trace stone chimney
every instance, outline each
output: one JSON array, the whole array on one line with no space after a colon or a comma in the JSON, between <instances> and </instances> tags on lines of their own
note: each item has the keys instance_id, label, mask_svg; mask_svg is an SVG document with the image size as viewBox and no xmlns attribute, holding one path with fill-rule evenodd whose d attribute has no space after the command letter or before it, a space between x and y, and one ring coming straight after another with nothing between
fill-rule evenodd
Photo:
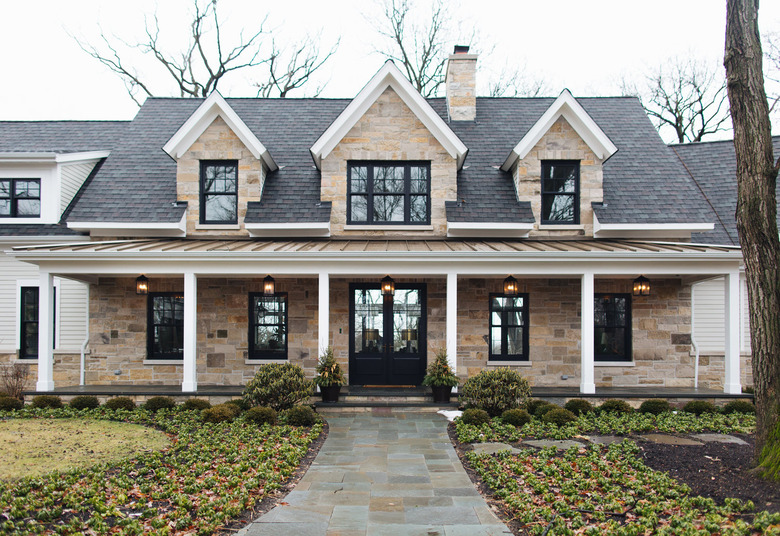
<instances>
[{"instance_id":1,"label":"stone chimney","mask_svg":"<svg viewBox=\"0 0 780 536\"><path fill-rule=\"evenodd\" d=\"M455 45L453 54L449 56L447 66L445 82L447 107L450 121L473 121L476 117L476 69L477 55L468 53L470 47Z\"/></svg>"}]
</instances>

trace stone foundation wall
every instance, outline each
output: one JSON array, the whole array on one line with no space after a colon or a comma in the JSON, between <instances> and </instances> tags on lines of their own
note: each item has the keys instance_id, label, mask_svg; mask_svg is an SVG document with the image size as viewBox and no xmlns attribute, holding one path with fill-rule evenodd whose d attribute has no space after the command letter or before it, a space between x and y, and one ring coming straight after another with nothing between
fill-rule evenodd
<instances>
[{"instance_id":1,"label":"stone foundation wall","mask_svg":"<svg viewBox=\"0 0 780 536\"><path fill-rule=\"evenodd\" d=\"M633 363L616 366L595 366L596 387L658 386L663 387L693 387L694 361L690 346L690 288L675 280L653 280L653 294L648 297L632 297ZM91 288L90 315L90 345L86 360L86 384L177 385L182 381L182 365L146 361L147 335L147 297L135 295L134 278L103 279ZM530 362L511 365L537 386L580 386L580 284L578 279L520 279L520 290L529 294L530 327L529 332ZM260 292L263 278L250 279L206 278L198 279L198 380L199 384L244 385L253 375L261 362L247 362L248 340L248 292ZM488 363L488 325L489 293L501 291L502 281L498 279L460 279L458 293L458 375L464 379L495 363ZM276 279L278 292L288 292L288 361L301 365L309 377L313 377L318 354L317 300L319 283L313 278ZM358 280L334 277L330 283L330 339L336 357L349 377L349 282L376 282L377 278ZM396 278L396 283L427 283L427 356L429 361L445 343L446 321L446 282L444 278L408 279ZM79 373L79 354L55 354L54 377L56 386L77 385ZM723 356L701 356L699 382L701 388L722 389L724 370ZM595 292L631 293L631 280L595 280ZM184 280L176 278L152 280L152 292L182 292ZM742 385L751 385L750 358L742 356ZM31 389L37 377L37 364L31 362ZM13 362L15 355L0 356L1 362Z\"/></svg>"}]
</instances>

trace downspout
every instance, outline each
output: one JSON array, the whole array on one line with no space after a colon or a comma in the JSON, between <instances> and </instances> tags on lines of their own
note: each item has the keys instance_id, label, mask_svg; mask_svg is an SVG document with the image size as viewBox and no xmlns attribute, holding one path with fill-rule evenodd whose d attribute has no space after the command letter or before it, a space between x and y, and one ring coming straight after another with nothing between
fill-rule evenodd
<instances>
[{"instance_id":1,"label":"downspout","mask_svg":"<svg viewBox=\"0 0 780 536\"><path fill-rule=\"evenodd\" d=\"M694 374L694 388L698 389L699 364L700 352L695 336L695 290L696 284L691 285L692 292L691 315L691 344L693 347L695 353Z\"/></svg>"},{"instance_id":2,"label":"downspout","mask_svg":"<svg viewBox=\"0 0 780 536\"><path fill-rule=\"evenodd\" d=\"M80 386L85 386L85 356L90 334L89 327L89 321L90 317L89 313L90 293L90 284L86 282L86 309L85 307L86 315L85 329L86 335L81 347L80 360Z\"/></svg>"}]
</instances>

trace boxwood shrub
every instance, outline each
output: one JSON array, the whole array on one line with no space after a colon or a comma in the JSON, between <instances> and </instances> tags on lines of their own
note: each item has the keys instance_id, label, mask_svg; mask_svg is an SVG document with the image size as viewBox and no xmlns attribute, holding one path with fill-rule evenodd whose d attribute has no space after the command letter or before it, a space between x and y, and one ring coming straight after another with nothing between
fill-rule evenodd
<instances>
[{"instance_id":1,"label":"boxwood shrub","mask_svg":"<svg viewBox=\"0 0 780 536\"><path fill-rule=\"evenodd\" d=\"M134 400L128 397L115 397L108 399L104 405L104 408L111 410L126 410L130 411L136 408Z\"/></svg>"},{"instance_id":2,"label":"boxwood shrub","mask_svg":"<svg viewBox=\"0 0 780 536\"><path fill-rule=\"evenodd\" d=\"M643 402L638 409L639 413L648 414L659 415L663 413L672 411L672 405L665 399L648 399Z\"/></svg>"},{"instance_id":3,"label":"boxwood shrub","mask_svg":"<svg viewBox=\"0 0 780 536\"><path fill-rule=\"evenodd\" d=\"M544 402L546 403L537 405L534 412L534 417L541 418L548 412L555 409L561 409L560 406L547 401Z\"/></svg>"},{"instance_id":4,"label":"boxwood shrub","mask_svg":"<svg viewBox=\"0 0 780 536\"><path fill-rule=\"evenodd\" d=\"M181 410L196 410L201 411L212 407L211 403L207 399L191 398L185 401L181 406Z\"/></svg>"},{"instance_id":5,"label":"boxwood shrub","mask_svg":"<svg viewBox=\"0 0 780 536\"><path fill-rule=\"evenodd\" d=\"M564 425L577 420L577 416L569 410L563 408L557 407L545 413L542 418L542 421L560 426Z\"/></svg>"},{"instance_id":6,"label":"boxwood shrub","mask_svg":"<svg viewBox=\"0 0 780 536\"><path fill-rule=\"evenodd\" d=\"M79 410L90 409L94 409L99 407L99 401L97 397L93 395L78 395L72 399L69 403L69 407Z\"/></svg>"},{"instance_id":7,"label":"boxwood shrub","mask_svg":"<svg viewBox=\"0 0 780 536\"><path fill-rule=\"evenodd\" d=\"M307 379L302 368L297 365L289 363L271 363L261 365L253 378L246 386L243 393L243 399L251 406L268 406L277 411L287 410L310 397L313 390L312 381Z\"/></svg>"},{"instance_id":8,"label":"boxwood shrub","mask_svg":"<svg viewBox=\"0 0 780 536\"><path fill-rule=\"evenodd\" d=\"M60 397L55 395L38 395L33 397L31 405L35 408L61 408L63 405L62 401Z\"/></svg>"},{"instance_id":9,"label":"boxwood shrub","mask_svg":"<svg viewBox=\"0 0 780 536\"><path fill-rule=\"evenodd\" d=\"M564 404L564 409L568 410L577 416L588 413L593 411L593 405L588 401L584 399L571 399Z\"/></svg>"},{"instance_id":10,"label":"boxwood shrub","mask_svg":"<svg viewBox=\"0 0 780 536\"><path fill-rule=\"evenodd\" d=\"M268 407L259 406L249 409L244 415L244 419L257 425L268 424L276 424L278 416L276 411L272 408Z\"/></svg>"},{"instance_id":11,"label":"boxwood shrub","mask_svg":"<svg viewBox=\"0 0 780 536\"><path fill-rule=\"evenodd\" d=\"M634 408L627 403L626 401L618 399L609 399L599 406L599 411L609 413L619 413L628 414L634 412Z\"/></svg>"},{"instance_id":12,"label":"boxwood shrub","mask_svg":"<svg viewBox=\"0 0 780 536\"><path fill-rule=\"evenodd\" d=\"M220 404L201 411L201 416L204 422L213 423L232 422L237 417L240 412L240 410L233 405L227 404Z\"/></svg>"},{"instance_id":13,"label":"boxwood shrub","mask_svg":"<svg viewBox=\"0 0 780 536\"><path fill-rule=\"evenodd\" d=\"M160 410L166 409L169 410L175 408L176 404L173 398L165 396L156 396L149 398L143 406L147 410L155 413Z\"/></svg>"},{"instance_id":14,"label":"boxwood shrub","mask_svg":"<svg viewBox=\"0 0 780 536\"><path fill-rule=\"evenodd\" d=\"M467 408L472 407L485 410L491 416L498 416L507 410L521 407L530 396L531 392L528 381L515 371L508 368L485 369L479 373L467 379L459 396L460 400Z\"/></svg>"},{"instance_id":15,"label":"boxwood shrub","mask_svg":"<svg viewBox=\"0 0 780 536\"><path fill-rule=\"evenodd\" d=\"M317 416L310 406L300 405L296 405L289 409L285 413L286 419L288 424L294 426L313 426L317 421Z\"/></svg>"},{"instance_id":16,"label":"boxwood shrub","mask_svg":"<svg viewBox=\"0 0 780 536\"><path fill-rule=\"evenodd\" d=\"M516 408L504 411L501 416L501 420L506 424L512 425L516 427L521 427L531 421L531 417L527 410Z\"/></svg>"},{"instance_id":17,"label":"boxwood shrub","mask_svg":"<svg viewBox=\"0 0 780 536\"><path fill-rule=\"evenodd\" d=\"M13 397L6 396L4 397L0 397L0 411L14 411L23 409L24 404L23 402Z\"/></svg>"},{"instance_id":18,"label":"boxwood shrub","mask_svg":"<svg viewBox=\"0 0 780 536\"><path fill-rule=\"evenodd\" d=\"M737 413L752 414L756 414L756 409L753 403L743 400L735 400L727 403L722 409L722 413L727 414Z\"/></svg>"},{"instance_id":19,"label":"boxwood shrub","mask_svg":"<svg viewBox=\"0 0 780 536\"><path fill-rule=\"evenodd\" d=\"M717 407L711 403L703 400L694 400L684 404L683 411L694 414L698 416L704 413L717 413Z\"/></svg>"},{"instance_id":20,"label":"boxwood shrub","mask_svg":"<svg viewBox=\"0 0 780 536\"><path fill-rule=\"evenodd\" d=\"M464 410L461 419L464 424L476 425L484 424L490 421L490 417L488 413L484 410L476 408L471 408Z\"/></svg>"}]
</instances>

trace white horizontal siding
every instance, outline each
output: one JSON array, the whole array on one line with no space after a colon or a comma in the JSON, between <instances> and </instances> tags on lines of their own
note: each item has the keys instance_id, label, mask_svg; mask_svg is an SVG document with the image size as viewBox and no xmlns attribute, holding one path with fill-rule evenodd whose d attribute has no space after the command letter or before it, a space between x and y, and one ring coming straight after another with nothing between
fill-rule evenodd
<instances>
[{"instance_id":1,"label":"white horizontal siding","mask_svg":"<svg viewBox=\"0 0 780 536\"><path fill-rule=\"evenodd\" d=\"M94 160L83 163L65 164L61 165L61 186L60 215L66 209L91 172L98 160Z\"/></svg>"},{"instance_id":2,"label":"white horizontal siding","mask_svg":"<svg viewBox=\"0 0 780 536\"><path fill-rule=\"evenodd\" d=\"M18 304L18 282L22 280L36 283L40 280L37 266L14 260L0 252L0 352L9 353L15 352L18 348L19 313ZM86 334L86 311L87 289L86 285L65 279L57 280L57 340L56 351L79 351ZM11 245L0 242L0 251L12 248Z\"/></svg>"},{"instance_id":3,"label":"white horizontal siding","mask_svg":"<svg viewBox=\"0 0 780 536\"><path fill-rule=\"evenodd\" d=\"M693 332L701 354L724 355L725 331L724 277L693 284L693 311L694 319ZM740 279L740 351L746 353L750 352L749 339L748 301L744 277Z\"/></svg>"}]
</instances>

